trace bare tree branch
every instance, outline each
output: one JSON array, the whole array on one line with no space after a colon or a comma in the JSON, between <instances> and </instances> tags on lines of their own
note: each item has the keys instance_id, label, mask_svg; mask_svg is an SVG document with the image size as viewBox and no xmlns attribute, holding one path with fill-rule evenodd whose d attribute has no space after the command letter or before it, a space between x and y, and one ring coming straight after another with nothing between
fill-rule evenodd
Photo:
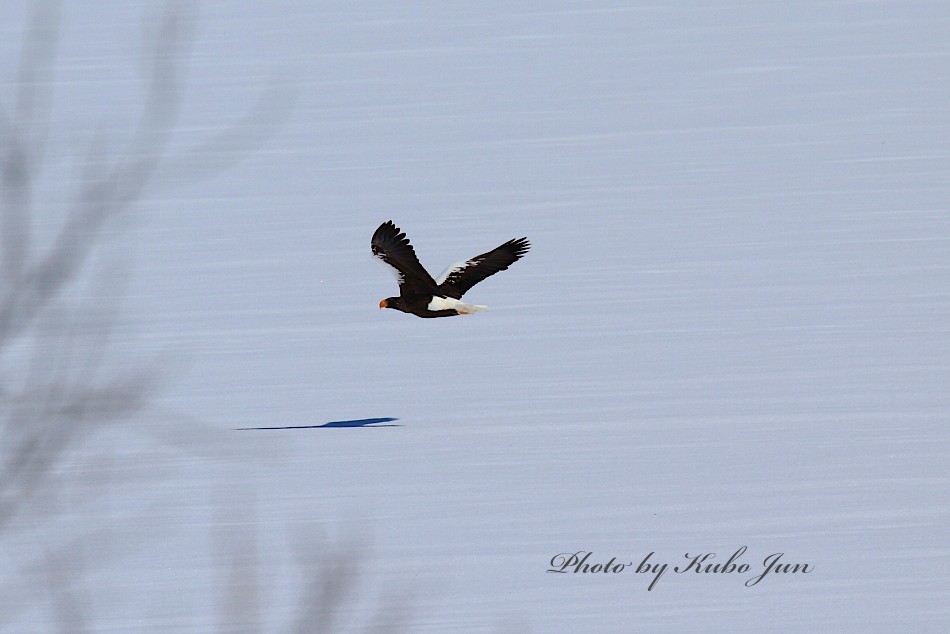
<instances>
[{"instance_id":1,"label":"bare tree branch","mask_svg":"<svg viewBox=\"0 0 950 634\"><path fill-rule=\"evenodd\" d=\"M148 406L162 376L160 363L143 363L139 368L115 370L112 335L119 306L103 298L121 288L122 276L101 265L106 226L144 197L149 187L208 177L236 161L271 135L287 110L291 95L274 83L238 122L176 154L171 151L183 103L183 70L193 35L194 17L187 2L169 3L146 39L145 94L141 113L127 138L108 138L104 126L91 135L85 159L77 168L79 179L56 234L46 242L34 235L33 222L45 193L44 164L51 121L52 77L58 40L59 3L45 0L34 5L12 96L7 104L0 98L0 543L23 539L17 529L27 525L62 537L61 543L46 545L40 555L23 555L13 564L17 577L0 583L0 630L32 606L45 605L44 616L64 632L96 631L86 575L117 549L103 546L107 533L55 531L67 508L93 503L100 489L66 479L63 467L76 458L98 429L126 421ZM354 620L366 559L365 547L353 545L301 548L296 557L309 581L300 595L293 632L335 632ZM227 575L220 625L226 631L260 632L267 609L262 578L265 565L253 533L231 531L218 536ZM379 603L363 629L392 632L402 628L409 602L406 593L388 593L390 600Z\"/></svg>"}]
</instances>

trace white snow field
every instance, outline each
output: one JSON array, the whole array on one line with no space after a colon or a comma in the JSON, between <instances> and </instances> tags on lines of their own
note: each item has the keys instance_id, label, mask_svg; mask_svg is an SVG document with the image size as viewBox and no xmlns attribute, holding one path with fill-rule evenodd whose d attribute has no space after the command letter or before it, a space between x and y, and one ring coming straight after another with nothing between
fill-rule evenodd
<instances>
[{"instance_id":1,"label":"white snow field","mask_svg":"<svg viewBox=\"0 0 950 634\"><path fill-rule=\"evenodd\" d=\"M122 299L106 355L111 372L158 366L162 382L140 414L110 424L74 448L55 476L65 491L61 508L34 509L0 532L0 623L7 631L172 632L398 631L417 632L946 632L950 624L950 420L950 7L945 1L421 2L205 2L182 18L191 42L173 55L184 85L162 174L108 227L98 250L128 270L123 287L99 293ZM37 189L36 234L49 234L98 132L110 152L127 147L146 96L149 41L164 10L156 2L66 0L59 11L44 154L48 179ZM430 273L523 235L533 243L527 257L472 289L464 298L492 312L432 321L376 307L396 290L392 275L370 255L369 236L388 218L407 233ZM0 8L0 109L10 115L32 3L10 0ZM745 572L674 572L696 554L721 565L741 547ZM72 568L68 590L25 566L52 551L51 570ZM799 568L750 583L773 553ZM584 572L569 557L591 553L583 565L612 563L614 572ZM670 566L661 576L635 571L649 553L649 563Z\"/></svg>"}]
</instances>

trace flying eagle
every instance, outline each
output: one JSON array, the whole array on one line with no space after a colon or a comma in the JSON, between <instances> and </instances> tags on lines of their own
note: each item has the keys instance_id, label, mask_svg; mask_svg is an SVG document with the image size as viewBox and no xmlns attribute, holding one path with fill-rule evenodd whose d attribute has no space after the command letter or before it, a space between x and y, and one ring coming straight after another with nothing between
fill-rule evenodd
<instances>
[{"instance_id":1,"label":"flying eagle","mask_svg":"<svg viewBox=\"0 0 950 634\"><path fill-rule=\"evenodd\" d=\"M400 292L400 296L383 299L379 304L380 309L391 308L425 318L446 317L488 310L485 306L467 304L460 301L461 297L473 286L490 276L506 269L528 251L530 244L525 237L510 240L492 250L465 261L450 265L435 281L421 265L406 235L391 220L381 224L372 237L371 246L374 255L396 270Z\"/></svg>"}]
</instances>

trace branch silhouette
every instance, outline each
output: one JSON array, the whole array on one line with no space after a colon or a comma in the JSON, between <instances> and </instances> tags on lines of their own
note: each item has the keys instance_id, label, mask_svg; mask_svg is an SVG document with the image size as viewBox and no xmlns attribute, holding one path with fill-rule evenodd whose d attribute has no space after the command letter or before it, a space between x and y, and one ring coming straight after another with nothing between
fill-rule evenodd
<instances>
[{"instance_id":1,"label":"branch silhouette","mask_svg":"<svg viewBox=\"0 0 950 634\"><path fill-rule=\"evenodd\" d=\"M59 36L59 3L35 2L24 36L19 67L9 95L0 96L0 545L11 544L13 577L0 578L0 627L18 631L17 618L36 609L51 627L64 632L96 631L94 589L89 587L88 572L116 555L106 531L74 530L67 525L70 512L94 503L99 489L69 470L70 461L89 459L88 446L99 429L123 423L148 408L164 374L158 363L148 361L130 369L113 341L125 271L103 264L109 246L104 236L111 222L129 211L153 188L207 177L229 166L269 137L292 97L271 85L236 123L182 151L170 152L182 109L182 70L193 36L194 18L185 3L168 3L147 38L144 71L146 87L139 117L125 138L109 138L118 131L92 122L85 156L72 166L79 178L64 204L46 205L54 184L49 181L54 73ZM324 632L343 628L350 605L360 602L356 586L365 551L328 543L321 558L315 558L312 546L300 549L298 560L317 563L301 570L305 581L291 629L298 632ZM224 602L221 630L259 632L269 618L261 595L270 562L253 555L253 535L221 535ZM367 626L390 632L403 629L408 601L394 599L381 602ZM56 538L36 551L15 548L25 542L35 544L31 532ZM56 222L42 226L33 223L56 215Z\"/></svg>"}]
</instances>

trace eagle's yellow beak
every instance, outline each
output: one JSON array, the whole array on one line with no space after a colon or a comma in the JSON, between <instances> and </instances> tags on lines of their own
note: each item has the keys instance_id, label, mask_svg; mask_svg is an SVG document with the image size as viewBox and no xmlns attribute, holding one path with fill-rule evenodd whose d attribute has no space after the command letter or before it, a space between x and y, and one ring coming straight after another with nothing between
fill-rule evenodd
<instances>
[{"instance_id":1,"label":"eagle's yellow beak","mask_svg":"<svg viewBox=\"0 0 950 634\"><path fill-rule=\"evenodd\" d=\"M379 308L381 309L386 308L388 307L388 303L387 299L384 299L379 302Z\"/></svg>"}]
</instances>

